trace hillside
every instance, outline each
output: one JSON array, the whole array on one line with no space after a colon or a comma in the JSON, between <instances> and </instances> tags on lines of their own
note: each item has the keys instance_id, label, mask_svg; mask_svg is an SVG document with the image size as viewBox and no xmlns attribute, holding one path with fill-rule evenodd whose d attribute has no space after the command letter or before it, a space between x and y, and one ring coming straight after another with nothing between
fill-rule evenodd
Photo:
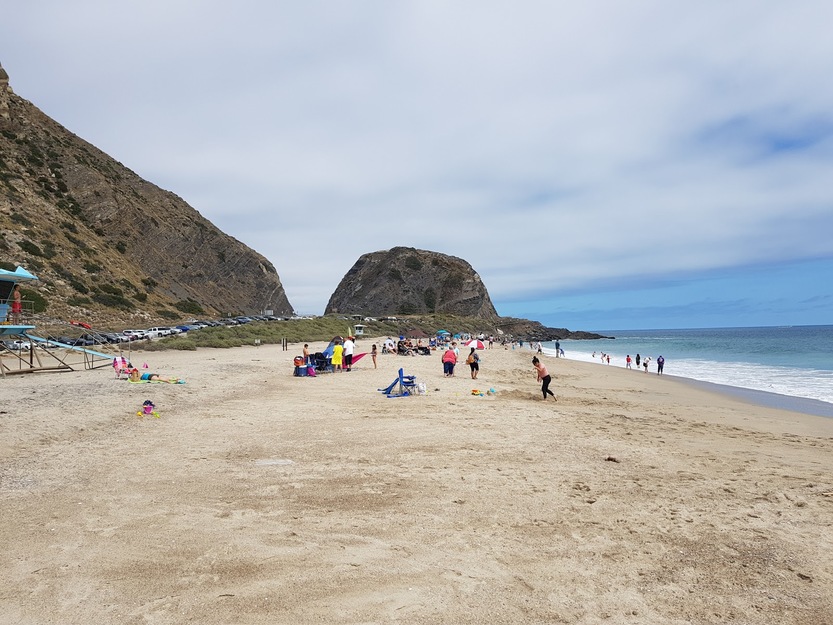
<instances>
[{"instance_id":1,"label":"hillside","mask_svg":"<svg viewBox=\"0 0 833 625\"><path fill-rule=\"evenodd\" d=\"M483 282L468 262L449 255L406 247L395 247L389 250L363 254L343 278L328 302L325 313L362 314L373 316L443 313L494 320L498 316Z\"/></svg>"},{"instance_id":2,"label":"hillside","mask_svg":"<svg viewBox=\"0 0 833 625\"><path fill-rule=\"evenodd\" d=\"M91 144L78 137L12 91L5 71L0 67L0 266L13 270L18 263L41 278L36 291L44 300L47 315L60 318L79 317L93 321L174 319L201 314L221 316L270 310L277 315L287 315L293 312L275 267L264 257L217 228L181 198L150 183Z\"/></svg>"}]
</instances>

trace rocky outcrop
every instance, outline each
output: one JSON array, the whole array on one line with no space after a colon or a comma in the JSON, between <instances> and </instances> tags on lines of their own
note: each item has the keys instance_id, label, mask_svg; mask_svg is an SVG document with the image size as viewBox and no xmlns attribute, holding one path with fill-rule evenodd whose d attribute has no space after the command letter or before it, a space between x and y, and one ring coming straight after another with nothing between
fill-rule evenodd
<instances>
[{"instance_id":1,"label":"rocky outcrop","mask_svg":"<svg viewBox=\"0 0 833 625\"><path fill-rule=\"evenodd\" d=\"M391 249L362 255L344 277L329 300L325 313L358 314L376 317L388 315L402 315L444 313L494 320L498 316L484 284L471 265L462 259L434 252L405 247L396 247Z\"/></svg>"},{"instance_id":2,"label":"rocky outcrop","mask_svg":"<svg viewBox=\"0 0 833 625\"><path fill-rule=\"evenodd\" d=\"M276 269L266 258L220 230L179 197L148 182L117 161L75 135L12 92L6 72L0 68L0 261L9 267L19 263L42 279L39 286L53 311L65 307L64 314L99 316L140 313L150 317L198 314L242 314L270 310L279 316L293 313Z\"/></svg>"}]
</instances>

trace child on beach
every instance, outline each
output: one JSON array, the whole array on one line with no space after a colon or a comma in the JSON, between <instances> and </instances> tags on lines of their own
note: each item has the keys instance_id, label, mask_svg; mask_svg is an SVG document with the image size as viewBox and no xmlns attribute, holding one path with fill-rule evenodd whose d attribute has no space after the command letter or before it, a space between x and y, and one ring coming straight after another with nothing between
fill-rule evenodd
<instances>
[{"instance_id":1,"label":"child on beach","mask_svg":"<svg viewBox=\"0 0 833 625\"><path fill-rule=\"evenodd\" d=\"M333 367L334 371L342 371L343 348L341 344L337 342L334 346L331 358L331 363Z\"/></svg>"},{"instance_id":2,"label":"child on beach","mask_svg":"<svg viewBox=\"0 0 833 625\"><path fill-rule=\"evenodd\" d=\"M377 367L377 348L376 344L373 344L371 350L371 356L373 364L375 370Z\"/></svg>"},{"instance_id":3,"label":"child on beach","mask_svg":"<svg viewBox=\"0 0 833 625\"><path fill-rule=\"evenodd\" d=\"M542 389L543 399L547 400L547 395L551 395L557 402L557 398L552 391L548 388L551 381L551 377L545 365L539 361L538 357L533 357L532 362L537 374L537 379L542 382Z\"/></svg>"}]
</instances>

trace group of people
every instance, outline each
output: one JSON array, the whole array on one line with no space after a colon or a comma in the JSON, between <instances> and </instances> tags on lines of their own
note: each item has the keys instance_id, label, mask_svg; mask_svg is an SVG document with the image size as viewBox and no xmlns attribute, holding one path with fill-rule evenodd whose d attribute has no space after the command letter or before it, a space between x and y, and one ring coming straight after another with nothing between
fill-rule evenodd
<instances>
[{"instance_id":1,"label":"group of people","mask_svg":"<svg viewBox=\"0 0 833 625\"><path fill-rule=\"evenodd\" d=\"M446 349L442 355L443 371L445 377L454 377L454 371L459 354L459 350L456 342L452 342ZM479 372L479 366L480 358L475 347L471 347L470 352L466 359L465 364L469 365L471 378L476 380Z\"/></svg>"},{"instance_id":2,"label":"group of people","mask_svg":"<svg viewBox=\"0 0 833 625\"><path fill-rule=\"evenodd\" d=\"M649 364L652 359L649 357L642 358L640 354L636 353L635 360L636 368L639 369L641 363L645 373L647 373ZM663 372L665 359L661 354L657 359L657 374L662 376ZM632 369L632 359L629 353L626 357L626 368Z\"/></svg>"},{"instance_id":3,"label":"group of people","mask_svg":"<svg viewBox=\"0 0 833 625\"><path fill-rule=\"evenodd\" d=\"M342 342L336 342L333 347L333 351L331 359L331 363L334 371L345 371L350 372L352 368L355 345L355 336L349 336Z\"/></svg>"},{"instance_id":4,"label":"group of people","mask_svg":"<svg viewBox=\"0 0 833 625\"><path fill-rule=\"evenodd\" d=\"M652 361L651 357L642 357L638 352L635 357L635 366L638 370L642 366L646 374L648 371L649 363ZM662 355L658 356L656 361L657 367L657 374L662 376L663 372L665 359ZM633 369L634 359L627 353L625 360L625 367L628 369ZM603 352L600 354L601 362L610 365L611 356ZM594 359L597 353L594 351L592 355Z\"/></svg>"}]
</instances>

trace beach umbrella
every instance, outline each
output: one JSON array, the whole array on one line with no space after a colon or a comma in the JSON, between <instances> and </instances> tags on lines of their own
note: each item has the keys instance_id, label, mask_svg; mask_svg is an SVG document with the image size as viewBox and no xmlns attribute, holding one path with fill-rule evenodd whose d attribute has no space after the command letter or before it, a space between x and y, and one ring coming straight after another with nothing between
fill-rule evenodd
<instances>
[{"instance_id":1,"label":"beach umbrella","mask_svg":"<svg viewBox=\"0 0 833 625\"><path fill-rule=\"evenodd\" d=\"M465 347L474 347L475 349L482 350L486 348L482 340L477 339L473 339L465 343Z\"/></svg>"},{"instance_id":2,"label":"beach umbrella","mask_svg":"<svg viewBox=\"0 0 833 625\"><path fill-rule=\"evenodd\" d=\"M437 335L444 335L451 334L449 331L442 329L437 331Z\"/></svg>"}]
</instances>

